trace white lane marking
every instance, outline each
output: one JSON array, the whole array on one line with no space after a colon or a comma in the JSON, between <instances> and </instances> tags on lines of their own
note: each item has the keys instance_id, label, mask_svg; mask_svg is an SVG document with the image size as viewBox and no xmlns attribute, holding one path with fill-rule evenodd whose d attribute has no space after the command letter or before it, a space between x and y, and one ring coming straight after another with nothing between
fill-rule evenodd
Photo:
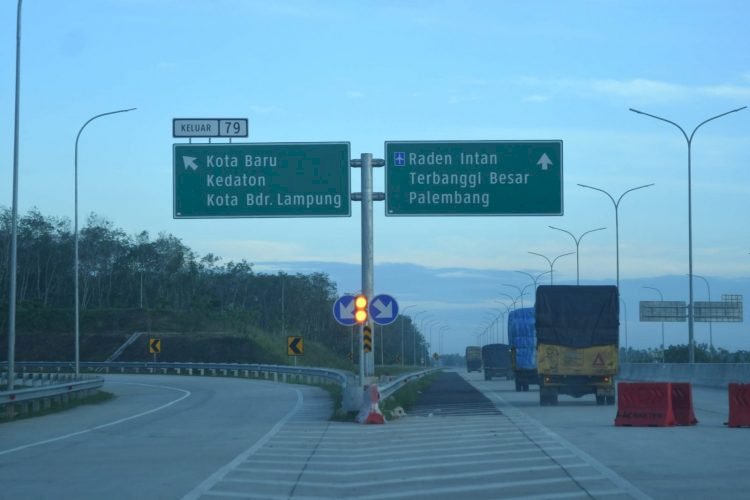
<instances>
[{"instance_id":1,"label":"white lane marking","mask_svg":"<svg viewBox=\"0 0 750 500\"><path fill-rule=\"evenodd\" d=\"M504 413L511 421L520 423L518 417L531 423L546 433L551 438L555 440L568 451L576 455L585 462L626 493L640 500L651 500L651 497L644 493L634 485L622 477L613 470L603 464L559 435L528 415L501 396L493 391L489 395L500 403L512 409L512 411L505 410ZM575 478L577 481L581 478Z\"/></svg>"},{"instance_id":2,"label":"white lane marking","mask_svg":"<svg viewBox=\"0 0 750 500\"><path fill-rule=\"evenodd\" d=\"M170 402L156 408L134 415L103 424L83 430L28 444L5 450L0 450L0 456L5 455L34 447L60 441L106 428L148 415L167 408L179 402L192 395L190 391L174 387L159 385L136 383L116 382L106 381L109 383L117 383L127 385L133 385L164 389L172 390L182 392L182 396Z\"/></svg>"},{"instance_id":3,"label":"white lane marking","mask_svg":"<svg viewBox=\"0 0 750 500\"><path fill-rule=\"evenodd\" d=\"M252 446L248 449L241 453L229 463L222 467L184 496L182 500L194 500L207 493L209 489L224 479L227 474L238 467L245 460L263 446L279 432L291 417L299 411L302 406L304 400L301 390L294 389L297 394L297 402L294 408L285 416L270 430Z\"/></svg>"}]
</instances>

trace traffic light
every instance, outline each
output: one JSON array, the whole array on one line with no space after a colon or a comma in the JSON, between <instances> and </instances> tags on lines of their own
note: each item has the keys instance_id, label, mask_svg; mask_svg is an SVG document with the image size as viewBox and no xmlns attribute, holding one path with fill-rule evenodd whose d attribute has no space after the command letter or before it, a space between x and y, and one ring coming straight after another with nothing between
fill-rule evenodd
<instances>
[{"instance_id":1,"label":"traffic light","mask_svg":"<svg viewBox=\"0 0 750 500\"><path fill-rule=\"evenodd\" d=\"M355 310L354 316L357 323L363 323L367 321L368 317L367 307L368 305L368 300L364 293L356 296L354 300Z\"/></svg>"}]
</instances>

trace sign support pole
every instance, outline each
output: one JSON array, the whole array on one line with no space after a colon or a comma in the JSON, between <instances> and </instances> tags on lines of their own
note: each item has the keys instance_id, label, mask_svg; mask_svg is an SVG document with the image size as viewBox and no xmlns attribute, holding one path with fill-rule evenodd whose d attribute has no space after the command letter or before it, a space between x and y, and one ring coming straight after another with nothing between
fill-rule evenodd
<instances>
[{"instance_id":1,"label":"sign support pole","mask_svg":"<svg viewBox=\"0 0 750 500\"><path fill-rule=\"evenodd\" d=\"M361 153L361 193L362 199L361 203L362 263L362 292L368 299L368 303L373 298L374 284L374 264L373 209L373 190L372 153ZM360 371L361 383L364 387L364 376L374 376L374 356L372 352L365 354L363 335L360 334L361 358ZM372 321L368 314L367 324L372 329ZM362 334L365 325L364 323L359 327Z\"/></svg>"}]
</instances>

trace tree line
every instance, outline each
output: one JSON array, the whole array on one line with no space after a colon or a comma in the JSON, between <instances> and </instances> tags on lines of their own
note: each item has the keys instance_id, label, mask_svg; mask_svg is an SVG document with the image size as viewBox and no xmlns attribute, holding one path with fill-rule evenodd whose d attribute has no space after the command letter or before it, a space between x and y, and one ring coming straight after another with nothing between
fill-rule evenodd
<instances>
[{"instance_id":1,"label":"tree line","mask_svg":"<svg viewBox=\"0 0 750 500\"><path fill-rule=\"evenodd\" d=\"M160 233L154 238L146 230L131 236L102 216L91 213L79 231L79 290L81 311L129 309L143 309L230 319L240 333L251 327L273 336L298 335L325 344L337 355L348 357L351 347L351 329L340 325L333 319L332 306L338 295L335 283L324 273L298 274L254 272L252 263L245 260L224 262L214 253L200 256L172 234ZM69 310L72 316L74 305L74 235L70 219L44 215L35 208L18 219L17 234L17 306L19 310ZM385 364L401 362L401 332L404 337L404 359L409 363L413 358L415 344L418 360L424 348L424 338L408 317L402 317L393 324L376 328L385 340ZM6 311L3 317L3 327L7 330L10 243L12 214L8 208L0 208L0 310ZM381 340L376 338L376 349Z\"/></svg>"}]
</instances>

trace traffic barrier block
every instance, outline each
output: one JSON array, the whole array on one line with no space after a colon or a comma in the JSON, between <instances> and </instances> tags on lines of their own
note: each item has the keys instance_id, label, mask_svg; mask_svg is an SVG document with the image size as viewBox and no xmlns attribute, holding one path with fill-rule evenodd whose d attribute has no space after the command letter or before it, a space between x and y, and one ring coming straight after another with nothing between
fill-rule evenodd
<instances>
[{"instance_id":1,"label":"traffic barrier block","mask_svg":"<svg viewBox=\"0 0 750 500\"><path fill-rule=\"evenodd\" d=\"M699 422L695 416L692 401L692 391L690 383L679 383L671 382L671 389L672 407L676 425L694 425Z\"/></svg>"},{"instance_id":2,"label":"traffic barrier block","mask_svg":"<svg viewBox=\"0 0 750 500\"><path fill-rule=\"evenodd\" d=\"M617 392L618 409L615 421L615 426L675 426L675 417L673 412L671 383L652 382L642 383L619 382Z\"/></svg>"},{"instance_id":3,"label":"traffic barrier block","mask_svg":"<svg viewBox=\"0 0 750 500\"><path fill-rule=\"evenodd\" d=\"M376 384L372 384L368 386L365 386L364 391L362 408L356 419L357 423L368 424L385 424L385 419L379 408L380 393Z\"/></svg>"},{"instance_id":4,"label":"traffic barrier block","mask_svg":"<svg viewBox=\"0 0 750 500\"><path fill-rule=\"evenodd\" d=\"M729 414L728 427L735 427L750 426L750 384L729 383Z\"/></svg>"}]
</instances>

